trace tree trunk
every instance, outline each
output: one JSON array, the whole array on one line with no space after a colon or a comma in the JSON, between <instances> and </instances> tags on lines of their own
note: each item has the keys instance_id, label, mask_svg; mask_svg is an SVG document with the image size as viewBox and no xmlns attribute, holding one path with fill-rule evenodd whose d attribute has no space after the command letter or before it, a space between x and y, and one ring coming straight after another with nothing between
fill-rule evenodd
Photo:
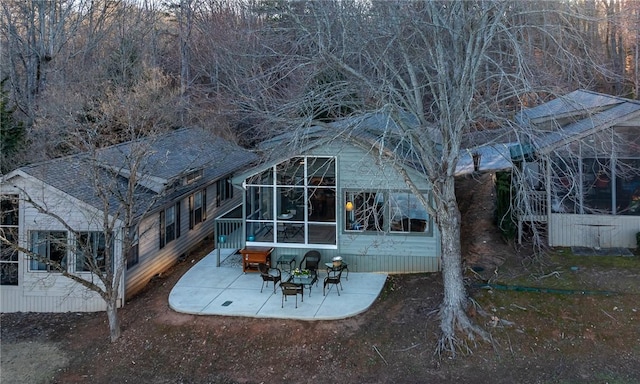
<instances>
[{"instance_id":1,"label":"tree trunk","mask_svg":"<svg viewBox=\"0 0 640 384\"><path fill-rule=\"evenodd\" d=\"M474 340L476 334L484 339L488 339L486 332L470 321L466 311L469 301L463 282L462 261L460 232L461 224L461 215L456 201L452 182L451 186L445 187L444 193L446 200L442 202L444 209L440 210L437 223L441 238L442 258L442 272L444 288L444 296L439 313L441 322L440 326L442 333L437 349L437 353L448 352L455 356L457 350L460 349L466 352L470 350L465 340L456 337L456 331L458 330L465 334L468 340Z\"/></svg>"},{"instance_id":2,"label":"tree trunk","mask_svg":"<svg viewBox=\"0 0 640 384\"><path fill-rule=\"evenodd\" d=\"M117 306L115 300L108 300L107 303L107 309L106 309L109 325L110 334L110 338L111 342L115 342L120 336L121 332L118 315L117 314Z\"/></svg>"}]
</instances>

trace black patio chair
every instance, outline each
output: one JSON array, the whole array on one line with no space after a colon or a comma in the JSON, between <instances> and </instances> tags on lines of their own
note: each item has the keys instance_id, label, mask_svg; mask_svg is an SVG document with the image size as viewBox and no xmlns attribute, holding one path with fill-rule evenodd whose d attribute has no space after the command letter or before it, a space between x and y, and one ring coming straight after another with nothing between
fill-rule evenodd
<instances>
[{"instance_id":1,"label":"black patio chair","mask_svg":"<svg viewBox=\"0 0 640 384\"><path fill-rule=\"evenodd\" d=\"M287 296L295 296L296 300L296 309L297 307L297 295L300 294L302 303L304 299L304 291L303 287L304 286L289 282L281 282L280 285L282 292L282 302L281 307L282 309Z\"/></svg>"},{"instance_id":2,"label":"black patio chair","mask_svg":"<svg viewBox=\"0 0 640 384\"><path fill-rule=\"evenodd\" d=\"M280 269L276 268L270 268L267 264L263 263L259 263L258 268L260 272L261 277L263 281L262 283L261 292L262 292L266 282L267 286L269 281L273 281L273 285L274 295L276 292L276 284L281 281L281 273Z\"/></svg>"},{"instance_id":3,"label":"black patio chair","mask_svg":"<svg viewBox=\"0 0 640 384\"><path fill-rule=\"evenodd\" d=\"M327 286L327 285L332 284L336 285L336 289L338 293L339 297L340 295L340 289L342 289L341 280L342 269L341 269L336 272L325 277L323 287L323 297L325 294L325 290ZM340 288L338 288L338 285L340 285Z\"/></svg>"},{"instance_id":4,"label":"black patio chair","mask_svg":"<svg viewBox=\"0 0 640 384\"><path fill-rule=\"evenodd\" d=\"M310 271L317 285L318 281L317 276L317 271L318 271L321 259L321 255L319 251L311 250L306 253L300 263L299 266L300 269L306 269Z\"/></svg>"}]
</instances>

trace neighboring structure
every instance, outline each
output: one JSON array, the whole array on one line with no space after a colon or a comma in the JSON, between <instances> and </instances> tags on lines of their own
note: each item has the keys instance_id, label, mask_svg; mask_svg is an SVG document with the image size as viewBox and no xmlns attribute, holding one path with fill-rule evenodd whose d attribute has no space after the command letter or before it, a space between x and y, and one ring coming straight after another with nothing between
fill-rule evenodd
<instances>
[{"instance_id":1,"label":"neighboring structure","mask_svg":"<svg viewBox=\"0 0 640 384\"><path fill-rule=\"evenodd\" d=\"M640 102L582 90L578 90L537 107L524 110L516 121L525 131L536 130L530 141L512 151L513 160L518 163L526 182L516 183L519 187L516 209L520 240L525 225L536 225L547 230L549 246L578 246L598 248L627 247L636 248L636 233L640 232Z\"/></svg>"},{"instance_id":2,"label":"neighboring structure","mask_svg":"<svg viewBox=\"0 0 640 384\"><path fill-rule=\"evenodd\" d=\"M183 128L169 133L101 149L95 152L70 156L23 167L3 176L0 182L0 232L23 248L59 262L71 272L95 282L96 277L86 270L83 257L91 257L97 264L104 258L104 210L117 219L114 231L113 258L118 261L127 256L127 266L121 283L120 304L143 288L152 277L164 271L214 232L214 216L224 213L238 204L243 196L234 193L229 180L234 172L251 164L257 158L254 154L199 128ZM0 242L0 265L1 271L0 312L43 312L98 311L105 309L105 303L98 295L25 254ZM124 196L126 187L134 176L136 180L134 228L135 243L129 251L123 251L122 207L119 192ZM88 255L80 250L79 243L89 244L93 254ZM109 192L109 205L98 194ZM36 205L46 208L51 214L44 214Z\"/></svg>"},{"instance_id":3,"label":"neighboring structure","mask_svg":"<svg viewBox=\"0 0 640 384\"><path fill-rule=\"evenodd\" d=\"M282 135L264 144L263 149L269 146L269 152L278 154L262 164L234 178L233 183L244 191L244 204L233 219L228 216L218 220L217 230L219 246L230 248L248 246L273 247L273 263L282 255L296 255L298 264L309 249L320 250L324 262L329 262L335 256L342 256L351 271L367 272L378 271L399 273L408 272L430 272L439 270L441 253L439 235L432 218L408 188L401 176L388 164L381 163L374 150L357 145L352 141L335 134L343 124L357 125L353 134L368 135L374 138L391 123L384 116L373 115L365 118L346 120L331 124L334 134L320 134L328 128L312 127L301 137ZM430 202L430 185L425 174L418 171L407 157L404 168ZM230 230L233 220L237 225Z\"/></svg>"}]
</instances>

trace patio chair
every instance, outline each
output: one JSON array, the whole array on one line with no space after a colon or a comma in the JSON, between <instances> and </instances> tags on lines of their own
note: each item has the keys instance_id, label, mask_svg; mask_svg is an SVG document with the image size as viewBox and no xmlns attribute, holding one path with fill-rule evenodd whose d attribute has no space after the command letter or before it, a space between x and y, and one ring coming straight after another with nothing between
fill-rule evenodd
<instances>
[{"instance_id":1,"label":"patio chair","mask_svg":"<svg viewBox=\"0 0 640 384\"><path fill-rule=\"evenodd\" d=\"M300 294L302 303L304 300L304 290L302 285L295 284L290 282L281 282L280 285L282 292L282 303L281 307L282 309L287 296L295 296L296 300L296 309L297 307L297 295Z\"/></svg>"},{"instance_id":2,"label":"patio chair","mask_svg":"<svg viewBox=\"0 0 640 384\"><path fill-rule=\"evenodd\" d=\"M274 295L276 292L276 284L281 281L281 273L280 269L276 268L270 268L267 264L263 263L259 263L258 266L262 280L263 280L261 290L261 294L264 287L269 281L273 281L273 285Z\"/></svg>"},{"instance_id":3,"label":"patio chair","mask_svg":"<svg viewBox=\"0 0 640 384\"><path fill-rule=\"evenodd\" d=\"M341 280L342 269L339 270L333 274L329 274L324 280L323 289L323 297L325 294L325 290L327 286L327 285L332 284L336 285L336 289L338 293L339 297L340 295L340 289L342 289ZM338 285L340 285L340 288L338 288Z\"/></svg>"},{"instance_id":4,"label":"patio chair","mask_svg":"<svg viewBox=\"0 0 640 384\"><path fill-rule=\"evenodd\" d=\"M317 286L317 271L318 271L321 258L320 252L315 250L311 250L306 253L300 263L299 266L300 269L305 269L309 270L314 277Z\"/></svg>"}]
</instances>

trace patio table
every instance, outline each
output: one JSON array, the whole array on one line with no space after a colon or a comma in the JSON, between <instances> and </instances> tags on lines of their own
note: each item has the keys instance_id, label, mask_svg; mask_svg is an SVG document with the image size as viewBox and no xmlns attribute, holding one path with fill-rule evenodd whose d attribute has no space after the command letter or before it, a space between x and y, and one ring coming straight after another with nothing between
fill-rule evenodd
<instances>
[{"instance_id":1,"label":"patio table","mask_svg":"<svg viewBox=\"0 0 640 384\"><path fill-rule=\"evenodd\" d=\"M311 295L311 290L312 286L317 280L317 276L313 275L303 276L293 276L293 275L289 277L288 282L291 282L295 284L300 285L309 289L309 298Z\"/></svg>"},{"instance_id":2,"label":"patio table","mask_svg":"<svg viewBox=\"0 0 640 384\"><path fill-rule=\"evenodd\" d=\"M291 272L295 266L295 263L296 255L292 254L284 254L279 256L276 262L277 267L280 268L280 265L287 266L288 264L288 273L292 273Z\"/></svg>"},{"instance_id":3,"label":"patio table","mask_svg":"<svg viewBox=\"0 0 640 384\"><path fill-rule=\"evenodd\" d=\"M348 268L348 264L343 261L340 265L334 266L333 262L324 263L327 269L327 274L329 274L332 272L338 272L342 270L346 270L348 272L347 273L345 277L347 281L348 279L349 270Z\"/></svg>"}]
</instances>

